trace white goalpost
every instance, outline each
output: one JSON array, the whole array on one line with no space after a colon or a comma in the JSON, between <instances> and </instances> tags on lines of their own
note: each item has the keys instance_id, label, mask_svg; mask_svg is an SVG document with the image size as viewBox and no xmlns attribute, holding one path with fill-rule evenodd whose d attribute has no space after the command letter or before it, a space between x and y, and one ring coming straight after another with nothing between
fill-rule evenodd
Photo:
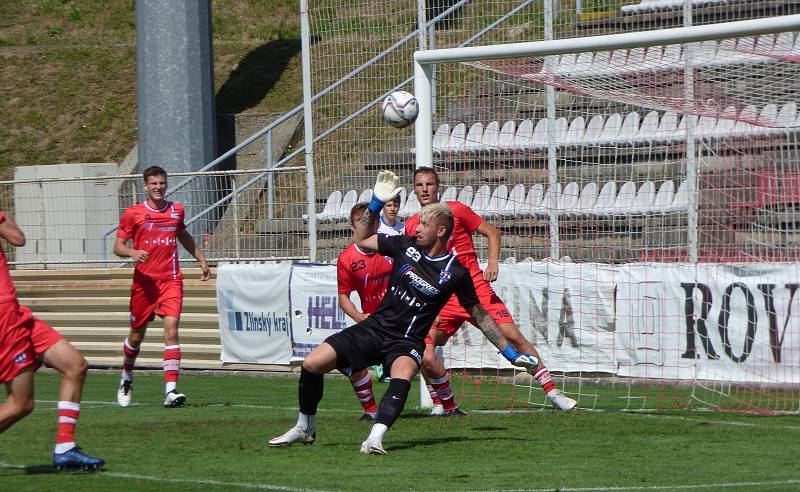
<instances>
[{"instance_id":1,"label":"white goalpost","mask_svg":"<svg viewBox=\"0 0 800 492\"><path fill-rule=\"evenodd\" d=\"M525 336L531 340L566 394L578 400L581 408L627 411L678 408L695 408L758 413L797 413L800 407L800 283L800 90L800 14L699 26L545 41L417 51L414 55L414 89L420 111L414 127L415 166L433 166L443 176L442 193L467 204L503 231L501 275L494 286ZM530 378L513 372L473 327L464 326L444 349L444 359L464 397L543 406L547 401Z\"/></svg>"}]
</instances>

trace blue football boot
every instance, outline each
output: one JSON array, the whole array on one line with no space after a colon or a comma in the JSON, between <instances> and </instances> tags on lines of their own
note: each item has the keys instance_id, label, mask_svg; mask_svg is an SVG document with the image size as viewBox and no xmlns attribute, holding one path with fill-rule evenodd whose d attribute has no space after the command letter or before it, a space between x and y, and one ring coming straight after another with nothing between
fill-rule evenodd
<instances>
[{"instance_id":1,"label":"blue football boot","mask_svg":"<svg viewBox=\"0 0 800 492\"><path fill-rule=\"evenodd\" d=\"M58 454L54 453L53 458L53 465L59 470L80 470L84 471L93 470L102 467L106 462L102 459L90 456L84 453L77 446L65 452Z\"/></svg>"}]
</instances>

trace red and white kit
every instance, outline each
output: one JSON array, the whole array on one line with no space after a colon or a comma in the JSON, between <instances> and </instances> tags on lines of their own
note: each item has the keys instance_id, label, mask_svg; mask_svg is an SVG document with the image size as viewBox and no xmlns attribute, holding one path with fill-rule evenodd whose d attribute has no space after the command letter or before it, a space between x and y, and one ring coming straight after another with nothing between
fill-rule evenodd
<instances>
[{"instance_id":1,"label":"red and white kit","mask_svg":"<svg viewBox=\"0 0 800 492\"><path fill-rule=\"evenodd\" d=\"M392 267L390 259L376 253L366 252L353 243L341 252L337 261L337 275L338 293L348 295L356 290L361 301L361 311L366 314L373 313L383 299L387 289Z\"/></svg>"},{"instance_id":2,"label":"red and white kit","mask_svg":"<svg viewBox=\"0 0 800 492\"><path fill-rule=\"evenodd\" d=\"M180 318L183 298L183 277L180 269L176 235L186 227L184 222L185 210L181 204L167 201L162 209L156 210L144 202L126 209L120 221L118 232L118 238L133 241L133 248L146 251L149 255L146 261L136 264L131 291L130 307L132 328L137 329L154 319L155 315Z\"/></svg>"},{"instance_id":3,"label":"red and white kit","mask_svg":"<svg viewBox=\"0 0 800 492\"><path fill-rule=\"evenodd\" d=\"M454 227L448 243L448 249L464 267L469 270L477 293L482 305L498 324L514 322L508 309L483 276L483 272L479 265L472 238L472 234L476 231L483 221L471 208L457 201L447 201L446 204L452 212L454 217ZM452 296L439 315L438 322L433 325L431 329L444 331L449 339L466 320L476 324L472 318L459 303L456 296ZM406 221L405 226L406 235L414 236L420 215L416 214ZM429 344L432 340L428 337L425 342Z\"/></svg>"}]
</instances>

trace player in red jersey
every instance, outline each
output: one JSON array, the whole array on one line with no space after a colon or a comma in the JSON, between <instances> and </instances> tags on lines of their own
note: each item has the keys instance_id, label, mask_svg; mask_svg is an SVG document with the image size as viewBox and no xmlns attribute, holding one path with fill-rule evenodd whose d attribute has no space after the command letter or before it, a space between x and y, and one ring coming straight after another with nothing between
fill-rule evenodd
<instances>
[{"instance_id":1,"label":"player in red jersey","mask_svg":"<svg viewBox=\"0 0 800 492\"><path fill-rule=\"evenodd\" d=\"M5 384L8 397L0 407L0 432L4 431L33 411L34 405L34 371L43 363L58 370L62 376L57 407L58 423L53 463L58 469L94 469L105 465L104 460L86 455L75 443L74 432L79 415L83 385L88 365L82 355L56 331L45 322L33 316L28 308L19 304L4 253L0 248L0 382ZM13 246L19 247L25 244L25 235L12 220L0 211L0 237Z\"/></svg>"},{"instance_id":2,"label":"player in red jersey","mask_svg":"<svg viewBox=\"0 0 800 492\"><path fill-rule=\"evenodd\" d=\"M344 312L357 323L362 321L375 311L385 295L393 264L387 257L361 249L353 242L341 252L337 260L337 277L339 305ZM361 420L376 421L378 410L372 387L372 381L369 372L365 369L350 376L350 381L364 410ZM355 233L355 225L367 208L367 203L358 203L351 209L350 216L351 230ZM350 296L353 291L358 293L361 303L361 311L359 311L351 300Z\"/></svg>"},{"instance_id":3,"label":"player in red jersey","mask_svg":"<svg viewBox=\"0 0 800 492\"><path fill-rule=\"evenodd\" d=\"M533 355L539 363L530 372L540 385L550 401L561 410L568 411L575 407L576 401L566 396L557 389L535 348L520 332L504 303L493 290L489 283L497 279L499 267L500 231L477 215L471 208L457 201L447 201L455 219L455 225L448 244L449 251L455 255L460 263L469 270L482 305L500 327L504 336L516 350ZM475 324L471 317L460 305L455 298L451 298L447 305L442 309L427 338L422 371L429 384L428 388L435 403L433 415L464 415L455 404L447 372L435 353L435 346L444 345L466 320ZM435 170L429 167L416 168L413 176L414 190L421 206L439 201L439 177ZM485 272L480 268L471 235L476 232L487 238L489 259ZM420 218L416 214L405 223L407 235L413 235Z\"/></svg>"},{"instance_id":4,"label":"player in red jersey","mask_svg":"<svg viewBox=\"0 0 800 492\"><path fill-rule=\"evenodd\" d=\"M130 308L130 332L123 344L123 368L117 398L120 406L129 407L132 398L133 368L149 323L157 315L163 318L165 346L163 361L165 380L165 407L177 407L185 402L187 396L177 391L181 355L178 332L183 296L183 277L179 266L178 241L197 260L202 271L201 280L207 281L210 273L207 261L185 226L184 219L185 214L183 205L165 200L167 185L167 172L156 165L144 170L144 188L148 198L144 202L127 208L120 221L114 252L118 256L131 258L136 262L131 291ZM132 246L128 246L128 241L132 241Z\"/></svg>"}]
</instances>

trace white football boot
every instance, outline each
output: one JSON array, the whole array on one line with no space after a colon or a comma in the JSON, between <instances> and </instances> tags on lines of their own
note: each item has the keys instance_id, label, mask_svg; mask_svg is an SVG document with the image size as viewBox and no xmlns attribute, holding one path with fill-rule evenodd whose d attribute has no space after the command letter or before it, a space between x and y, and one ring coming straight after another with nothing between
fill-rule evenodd
<instances>
[{"instance_id":1,"label":"white football boot","mask_svg":"<svg viewBox=\"0 0 800 492\"><path fill-rule=\"evenodd\" d=\"M315 440L315 433L314 429L310 429L310 431L301 429L297 427L292 427L287 432L282 435L269 440L268 445L272 447L281 447L290 446L295 443L312 444Z\"/></svg>"},{"instance_id":2,"label":"white football boot","mask_svg":"<svg viewBox=\"0 0 800 492\"><path fill-rule=\"evenodd\" d=\"M431 411L430 414L432 416L444 416L446 413L444 409L443 405L439 404L433 406Z\"/></svg>"},{"instance_id":3,"label":"white football boot","mask_svg":"<svg viewBox=\"0 0 800 492\"><path fill-rule=\"evenodd\" d=\"M577 403L575 400L566 396L558 390L556 389L550 391L547 395L548 398L555 407L562 411L569 411L576 407Z\"/></svg>"},{"instance_id":4,"label":"white football boot","mask_svg":"<svg viewBox=\"0 0 800 492\"><path fill-rule=\"evenodd\" d=\"M131 404L132 396L132 381L125 380L123 379L120 384L117 395L117 400L120 407L127 407Z\"/></svg>"},{"instance_id":5,"label":"white football boot","mask_svg":"<svg viewBox=\"0 0 800 492\"><path fill-rule=\"evenodd\" d=\"M377 439L371 439L368 437L361 445L360 452L364 454L381 455L387 454L387 451L384 449L381 441Z\"/></svg>"},{"instance_id":6,"label":"white football boot","mask_svg":"<svg viewBox=\"0 0 800 492\"><path fill-rule=\"evenodd\" d=\"M176 391L177 390L173 390L166 394L164 402L164 407L169 408L173 408L181 406L185 403L186 399L185 395Z\"/></svg>"}]
</instances>

